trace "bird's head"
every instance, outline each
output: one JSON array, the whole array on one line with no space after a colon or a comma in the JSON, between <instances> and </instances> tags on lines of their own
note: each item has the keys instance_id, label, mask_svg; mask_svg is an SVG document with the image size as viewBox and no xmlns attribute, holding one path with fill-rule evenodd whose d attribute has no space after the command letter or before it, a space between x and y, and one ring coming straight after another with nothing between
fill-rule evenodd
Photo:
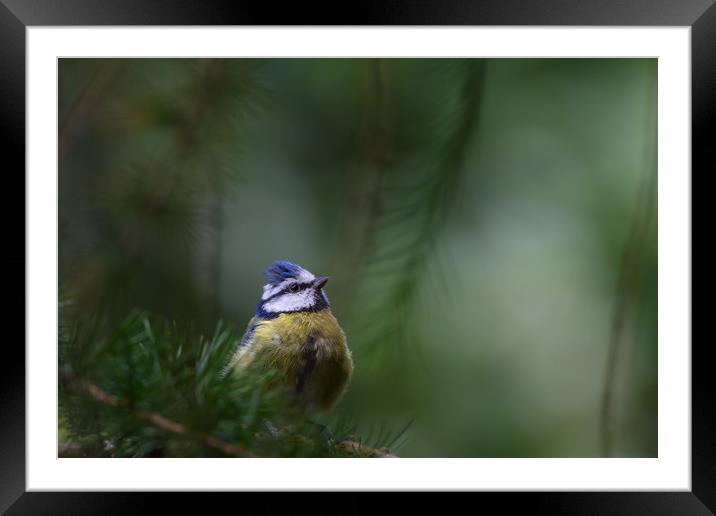
<instances>
[{"instance_id":1,"label":"bird's head","mask_svg":"<svg viewBox=\"0 0 716 516\"><path fill-rule=\"evenodd\" d=\"M330 303L322 287L327 283L328 277L317 277L307 270L293 263L286 261L276 261L264 272L268 282L264 285L262 296L258 304L256 314L264 318L273 318L283 313L310 311L318 311L328 307Z\"/></svg>"}]
</instances>

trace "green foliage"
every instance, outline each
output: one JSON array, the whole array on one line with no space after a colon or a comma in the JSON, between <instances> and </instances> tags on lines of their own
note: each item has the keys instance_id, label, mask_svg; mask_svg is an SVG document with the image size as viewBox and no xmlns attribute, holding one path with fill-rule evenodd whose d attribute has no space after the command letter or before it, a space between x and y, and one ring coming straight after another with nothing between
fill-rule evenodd
<instances>
[{"instance_id":1,"label":"green foliage","mask_svg":"<svg viewBox=\"0 0 716 516\"><path fill-rule=\"evenodd\" d=\"M235 165L243 147L241 123L259 107L263 90L257 78L258 61L207 59L149 60L62 60L63 84L85 78L84 88L60 87L60 103L72 106L61 110L60 152L63 173L60 188L60 268L64 280L78 286L76 302L86 308L100 305L117 322L141 297L143 306L163 315L194 319L207 331L217 318L216 290L221 201L243 177ZM76 219L90 217L80 234L72 230ZM88 154L77 151L78 141L93 150ZM204 265L201 276L193 272L197 264ZM92 63L95 70L85 70Z\"/></svg>"},{"instance_id":2,"label":"green foliage","mask_svg":"<svg viewBox=\"0 0 716 516\"><path fill-rule=\"evenodd\" d=\"M409 328L422 287L427 282L438 285L437 291L449 288L446 272L435 266L430 268L431 259L439 256L436 241L448 220L464 168L464 162L478 126L486 65L485 60L462 60L450 72L455 86L454 103L443 115L438 144L433 143L427 162L432 165L415 170L410 174L396 174L386 178L379 192L381 200L370 245L366 252L362 275L370 281L381 281L383 296L363 305L362 320L371 321L364 339L366 351L376 363L383 363L385 351L399 360L415 350L410 341L416 338Z\"/></svg>"}]
</instances>

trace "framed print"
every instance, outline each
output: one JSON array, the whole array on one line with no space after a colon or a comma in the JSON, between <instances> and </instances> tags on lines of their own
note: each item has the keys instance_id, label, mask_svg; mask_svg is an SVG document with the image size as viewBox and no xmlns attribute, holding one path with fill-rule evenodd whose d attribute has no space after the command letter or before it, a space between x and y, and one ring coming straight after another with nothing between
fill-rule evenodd
<instances>
[{"instance_id":1,"label":"framed print","mask_svg":"<svg viewBox=\"0 0 716 516\"><path fill-rule=\"evenodd\" d=\"M8 345L13 368L4 395L2 507L12 514L41 513L47 503L61 513L129 511L147 502L148 494L89 494L81 491L501 491L507 505L523 503L551 513L640 511L659 514L706 514L715 509L712 384L703 342L691 338L691 168L706 168L707 130L714 118L716 8L708 2L655 5L644 13L635 3L508 5L369 4L352 21L326 11L320 25L305 12L270 14L261 8L155 2L143 6L4 1L0 8L3 120L10 154L26 172L26 348Z\"/></svg>"}]
</instances>

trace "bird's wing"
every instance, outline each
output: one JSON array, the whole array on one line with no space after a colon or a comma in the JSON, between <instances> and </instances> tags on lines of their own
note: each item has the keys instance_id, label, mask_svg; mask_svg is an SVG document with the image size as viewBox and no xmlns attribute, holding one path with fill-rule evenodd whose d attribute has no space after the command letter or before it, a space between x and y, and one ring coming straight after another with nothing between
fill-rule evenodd
<instances>
[{"instance_id":1,"label":"bird's wing","mask_svg":"<svg viewBox=\"0 0 716 516\"><path fill-rule=\"evenodd\" d=\"M241 356L251 348L249 344L257 326L263 321L259 316L253 316L249 322L246 330L241 339L237 343L231 355L231 357L227 365L222 371L222 375L224 375L230 371L237 363Z\"/></svg>"},{"instance_id":2,"label":"bird's wing","mask_svg":"<svg viewBox=\"0 0 716 516\"><path fill-rule=\"evenodd\" d=\"M239 348L246 346L249 342L254 333L257 326L262 320L259 316L252 317L247 326L247 328L238 345Z\"/></svg>"}]
</instances>

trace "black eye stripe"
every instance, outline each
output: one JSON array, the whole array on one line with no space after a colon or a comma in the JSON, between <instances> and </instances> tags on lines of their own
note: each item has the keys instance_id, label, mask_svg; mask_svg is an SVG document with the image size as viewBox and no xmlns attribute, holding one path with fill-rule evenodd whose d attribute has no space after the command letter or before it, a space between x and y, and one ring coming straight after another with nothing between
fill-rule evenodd
<instances>
[{"instance_id":1,"label":"black eye stripe","mask_svg":"<svg viewBox=\"0 0 716 516\"><path fill-rule=\"evenodd\" d=\"M310 283L303 283L299 284L293 283L295 284L290 285L284 289L284 292L289 292L294 293L305 290L313 285ZM298 289L295 289L295 287L298 287Z\"/></svg>"},{"instance_id":2,"label":"black eye stripe","mask_svg":"<svg viewBox=\"0 0 716 516\"><path fill-rule=\"evenodd\" d=\"M293 283L272 295L264 300L265 303L279 296L289 293L296 293L309 288L312 286L312 283L303 283L299 284ZM299 289L294 292L291 292L290 287L298 285Z\"/></svg>"},{"instance_id":3,"label":"black eye stripe","mask_svg":"<svg viewBox=\"0 0 716 516\"><path fill-rule=\"evenodd\" d=\"M279 296L290 293L294 294L312 287L312 282L307 283L302 283L298 284L299 288L296 292L292 292L288 289L292 287L290 285L277 292L273 294L267 298L262 300L264 303L274 299ZM296 286L296 283L291 284Z\"/></svg>"}]
</instances>

